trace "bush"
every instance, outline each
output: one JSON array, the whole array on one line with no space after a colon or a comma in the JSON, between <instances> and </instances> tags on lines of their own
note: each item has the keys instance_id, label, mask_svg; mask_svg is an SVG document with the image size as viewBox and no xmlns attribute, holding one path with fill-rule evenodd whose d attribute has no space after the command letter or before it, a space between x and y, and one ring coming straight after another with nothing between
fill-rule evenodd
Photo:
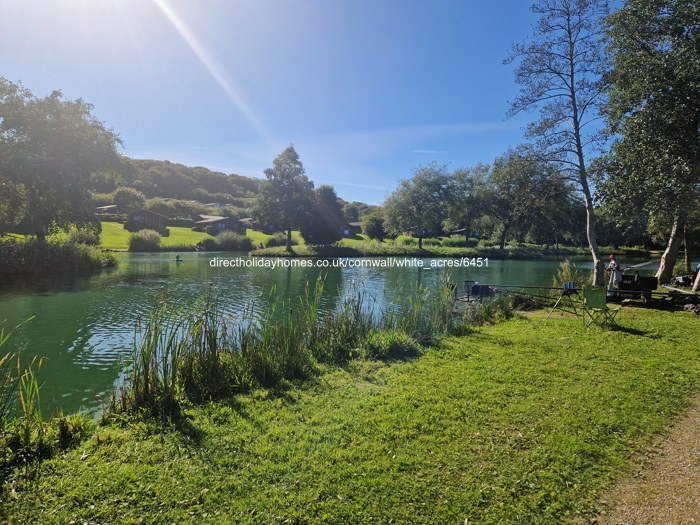
<instances>
[{"instance_id":1,"label":"bush","mask_svg":"<svg viewBox=\"0 0 700 525\"><path fill-rule=\"evenodd\" d=\"M100 236L95 230L78 229L74 225L69 231L66 238L67 242L75 244L82 244L96 246L100 245Z\"/></svg>"},{"instance_id":2,"label":"bush","mask_svg":"<svg viewBox=\"0 0 700 525\"><path fill-rule=\"evenodd\" d=\"M99 247L67 242L51 242L39 241L34 239L22 241L11 239L0 242L0 274L7 274L58 273L77 270L96 269L116 265L115 257L102 251Z\"/></svg>"},{"instance_id":3,"label":"bush","mask_svg":"<svg viewBox=\"0 0 700 525\"><path fill-rule=\"evenodd\" d=\"M287 241L287 237L286 233L278 232L273 234L270 238L265 241L265 247L269 248L281 246L286 246ZM298 241L293 238L292 241L292 245L294 246L298 245Z\"/></svg>"},{"instance_id":4,"label":"bush","mask_svg":"<svg viewBox=\"0 0 700 525\"><path fill-rule=\"evenodd\" d=\"M450 237L448 238L443 238L441 241L441 245L445 247L465 248L465 241L464 237ZM475 238L469 238L467 244L466 242L466 247L476 247L478 244L478 240Z\"/></svg>"},{"instance_id":5,"label":"bush","mask_svg":"<svg viewBox=\"0 0 700 525\"><path fill-rule=\"evenodd\" d=\"M201 240L199 244L203 247L205 251L219 251L219 245L216 238L212 237L208 237Z\"/></svg>"},{"instance_id":6,"label":"bush","mask_svg":"<svg viewBox=\"0 0 700 525\"><path fill-rule=\"evenodd\" d=\"M161 235L153 230L146 229L131 233L129 241L129 246L128 250L132 252L155 252L160 251Z\"/></svg>"},{"instance_id":7,"label":"bush","mask_svg":"<svg viewBox=\"0 0 700 525\"><path fill-rule=\"evenodd\" d=\"M249 251L253 249L253 244L250 238L233 231L225 230L220 233L217 237L217 242L221 251Z\"/></svg>"},{"instance_id":8,"label":"bush","mask_svg":"<svg viewBox=\"0 0 700 525\"><path fill-rule=\"evenodd\" d=\"M408 246L412 245L417 244L418 241L417 238L402 235L395 238L394 243L398 245Z\"/></svg>"},{"instance_id":9,"label":"bush","mask_svg":"<svg viewBox=\"0 0 700 525\"><path fill-rule=\"evenodd\" d=\"M424 238L422 242L423 247L424 246L440 246L441 244L442 243L438 240L433 238Z\"/></svg>"}]
</instances>

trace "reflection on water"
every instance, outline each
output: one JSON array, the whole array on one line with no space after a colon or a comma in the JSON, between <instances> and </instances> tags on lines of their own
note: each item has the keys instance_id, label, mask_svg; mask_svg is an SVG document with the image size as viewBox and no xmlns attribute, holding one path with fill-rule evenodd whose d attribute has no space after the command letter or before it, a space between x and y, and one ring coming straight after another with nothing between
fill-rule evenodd
<instances>
[{"instance_id":1,"label":"reflection on water","mask_svg":"<svg viewBox=\"0 0 700 525\"><path fill-rule=\"evenodd\" d=\"M85 408L97 409L96 395L107 396L118 379L132 348L137 320L147 314L157 297L166 294L174 301L187 305L200 298L208 287L213 287L222 310L234 316L252 304L259 310L267 306L272 289L280 298L295 300L302 293L307 282L313 283L319 276L325 279L325 296L320 306L326 310L335 308L339 298L353 288L362 291L379 306L395 299L417 284L435 287L443 270L428 268L431 261L425 260L425 268L276 268L213 268L209 263L211 259L222 254L189 253L184 255L184 262L176 263L173 254L119 254L120 266L86 275L53 276L49 278L9 279L0 282L0 322L7 330L19 325L3 351L20 351L27 362L35 355L45 356L40 375L46 381L41 393L44 407L62 406L65 413ZM458 282L467 279L490 284L549 285L560 261L489 261L488 267L451 270L451 279ZM237 252L224 257L248 257Z\"/></svg>"}]
</instances>

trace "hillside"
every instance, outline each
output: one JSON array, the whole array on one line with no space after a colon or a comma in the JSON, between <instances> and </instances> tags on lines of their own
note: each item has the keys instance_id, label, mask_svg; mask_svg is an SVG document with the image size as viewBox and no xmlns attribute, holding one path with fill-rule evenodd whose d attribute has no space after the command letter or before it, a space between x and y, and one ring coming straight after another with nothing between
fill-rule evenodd
<instances>
[{"instance_id":1,"label":"hillside","mask_svg":"<svg viewBox=\"0 0 700 525\"><path fill-rule=\"evenodd\" d=\"M194 200L204 203L221 202L244 208L250 206L257 193L262 180L233 174L229 175L202 167L190 167L169 161L134 159L123 157L122 167L118 173L103 173L93 177L93 190L97 193L110 193L120 186L132 187L143 193L149 199L160 197L171 199Z\"/></svg>"}]
</instances>

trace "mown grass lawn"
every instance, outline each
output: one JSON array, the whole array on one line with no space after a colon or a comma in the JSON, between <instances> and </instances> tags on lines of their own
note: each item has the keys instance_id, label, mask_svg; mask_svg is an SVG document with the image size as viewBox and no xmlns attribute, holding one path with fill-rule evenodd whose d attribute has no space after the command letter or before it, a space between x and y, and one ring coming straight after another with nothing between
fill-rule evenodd
<instances>
[{"instance_id":1,"label":"mown grass lawn","mask_svg":"<svg viewBox=\"0 0 700 525\"><path fill-rule=\"evenodd\" d=\"M178 246L192 246L207 238L212 237L206 233L193 231L189 228L183 227L169 227L170 234L166 237L162 237L161 242L161 247Z\"/></svg>"},{"instance_id":2,"label":"mown grass lawn","mask_svg":"<svg viewBox=\"0 0 700 525\"><path fill-rule=\"evenodd\" d=\"M128 250L130 232L124 229L122 223L114 222L101 222L102 230L100 237L102 249L117 250Z\"/></svg>"},{"instance_id":3,"label":"mown grass lawn","mask_svg":"<svg viewBox=\"0 0 700 525\"><path fill-rule=\"evenodd\" d=\"M130 232L124 229L122 224L115 222L102 222L101 245L102 249L117 250L128 250L129 244ZM172 246L189 246L194 245L206 238L211 237L205 233L192 231L191 228L179 227L170 227L170 236L161 238L161 246L165 247Z\"/></svg>"},{"instance_id":4,"label":"mown grass lawn","mask_svg":"<svg viewBox=\"0 0 700 525\"><path fill-rule=\"evenodd\" d=\"M422 524L570 523L579 516L590 516L599 506L598 496L626 469L631 456L645 447L684 407L700 386L700 318L694 314L625 307L618 318L623 329L611 331L582 327L580 319L536 315L483 327L464 337L448 339L414 358L390 362L357 361L342 369L330 369L317 380L276 392L258 391L187 410L185 417L173 424L129 420L119 427L101 427L92 439L64 456L19 473L4 487L0 515L12 523L323 523L346 524L385 523Z\"/></svg>"}]
</instances>

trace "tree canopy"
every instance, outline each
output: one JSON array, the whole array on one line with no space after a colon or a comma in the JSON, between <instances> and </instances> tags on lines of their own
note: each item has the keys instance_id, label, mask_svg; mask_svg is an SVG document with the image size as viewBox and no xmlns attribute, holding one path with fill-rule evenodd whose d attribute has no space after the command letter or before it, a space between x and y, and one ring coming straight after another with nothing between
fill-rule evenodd
<instances>
[{"instance_id":1,"label":"tree canopy","mask_svg":"<svg viewBox=\"0 0 700 525\"><path fill-rule=\"evenodd\" d=\"M696 209L700 193L700 25L700 6L695 2L668 0L643 1L627 0L622 8L610 16L607 27L610 74L609 100L606 108L607 122L614 139L607 165L608 179L601 189L601 194L608 204L622 212L626 209L643 209L656 222L665 223L672 233L657 276L661 282L669 282L689 214Z\"/></svg>"},{"instance_id":2,"label":"tree canopy","mask_svg":"<svg viewBox=\"0 0 700 525\"><path fill-rule=\"evenodd\" d=\"M336 193L333 187L328 185L323 185L315 190L313 206L310 210L310 215L308 221L300 226L300 233L307 244L316 245L326 245L342 239L342 228L345 221L345 217Z\"/></svg>"},{"instance_id":3,"label":"tree canopy","mask_svg":"<svg viewBox=\"0 0 700 525\"><path fill-rule=\"evenodd\" d=\"M386 236L386 232L384 226L384 217L382 211L375 211L365 215L362 221L362 230L365 235L372 239L382 242Z\"/></svg>"},{"instance_id":4,"label":"tree canopy","mask_svg":"<svg viewBox=\"0 0 700 525\"><path fill-rule=\"evenodd\" d=\"M55 91L49 96L38 98L21 86L0 78L0 184L9 191L0 192L0 210L15 209L17 215L39 239L44 239L53 228L66 228L72 225L92 225L95 221L91 196L88 191L91 174L107 169L118 164L119 158L116 148L120 141L117 135L92 114L93 106L79 99L72 101L64 99L60 91ZM2 220L9 221L6 211Z\"/></svg>"},{"instance_id":5,"label":"tree canopy","mask_svg":"<svg viewBox=\"0 0 700 525\"><path fill-rule=\"evenodd\" d=\"M415 169L412 178L400 181L399 186L387 199L384 204L385 216L385 228L395 236L411 230L419 239L419 247L422 248L422 239L427 235L434 235L442 232L442 223L447 217L447 209L446 205L447 191L450 175L446 166L433 163Z\"/></svg>"},{"instance_id":6,"label":"tree canopy","mask_svg":"<svg viewBox=\"0 0 700 525\"><path fill-rule=\"evenodd\" d=\"M119 213L126 214L138 211L145 207L146 200L144 194L135 189L128 187L118 187L112 194L114 203L117 207Z\"/></svg>"},{"instance_id":7,"label":"tree canopy","mask_svg":"<svg viewBox=\"0 0 700 525\"><path fill-rule=\"evenodd\" d=\"M529 229L543 218L548 222L557 221L556 217L549 216L547 209L561 209L558 203L567 203L567 198L572 194L571 189L567 188L556 166L551 163L544 162L527 147L510 151L496 159L488 178L488 196L485 200L489 208L489 213L502 222L500 247L504 248L507 234L511 228Z\"/></svg>"}]
</instances>

